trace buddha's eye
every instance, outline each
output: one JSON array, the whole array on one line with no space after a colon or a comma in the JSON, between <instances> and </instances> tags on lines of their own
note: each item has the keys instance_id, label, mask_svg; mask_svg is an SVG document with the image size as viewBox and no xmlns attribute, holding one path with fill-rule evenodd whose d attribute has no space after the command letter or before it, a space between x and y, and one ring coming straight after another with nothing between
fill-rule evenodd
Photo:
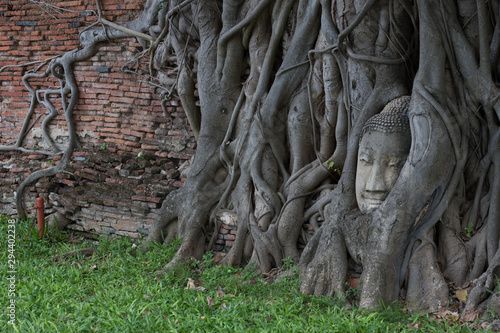
<instances>
[{"instance_id":1,"label":"buddha's eye","mask_svg":"<svg viewBox=\"0 0 500 333\"><path fill-rule=\"evenodd\" d=\"M390 160L388 164L389 167L392 168L396 169L400 167L404 161L400 160Z\"/></svg>"},{"instance_id":2,"label":"buddha's eye","mask_svg":"<svg viewBox=\"0 0 500 333\"><path fill-rule=\"evenodd\" d=\"M365 154L361 154L359 157L359 161L366 165L370 165L373 164L373 159L369 156Z\"/></svg>"}]
</instances>

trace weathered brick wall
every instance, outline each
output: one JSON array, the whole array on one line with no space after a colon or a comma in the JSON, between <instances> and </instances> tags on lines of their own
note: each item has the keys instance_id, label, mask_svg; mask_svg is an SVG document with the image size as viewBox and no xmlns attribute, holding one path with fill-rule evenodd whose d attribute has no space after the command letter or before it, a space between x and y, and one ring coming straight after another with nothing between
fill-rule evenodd
<instances>
[{"instance_id":1,"label":"weathered brick wall","mask_svg":"<svg viewBox=\"0 0 500 333\"><path fill-rule=\"evenodd\" d=\"M135 237L147 230L156 217L162 201L167 193L183 184L177 168L191 157L195 148L195 142L185 116L177 100L167 102L165 115L160 102L159 91L135 75L122 72L121 68L143 49L134 38L112 41L91 58L76 65L75 72L81 97L74 111L74 122L81 147L73 154L71 162L65 173L49 179L43 179L27 190L26 201L33 206L36 196L45 197L48 215L57 212L70 220L69 228L88 232L113 233ZM44 4L27 1L0 0L0 68L7 66L0 71L0 147L15 144L30 106L31 95L22 81L23 75L40 64L17 66L58 56L79 46L78 32L96 21L95 0L65 1L48 1ZM49 157L35 152L49 149L42 137L41 123L49 111L37 105L30 120L32 128L24 140L23 147L34 151L30 153L0 151L0 213L14 212L15 191L22 180L34 171L53 166L60 157ZM137 17L143 8L144 0L101 0L104 18L117 23L125 22ZM61 113L51 123L49 128L52 138L62 150L68 138L66 121ZM45 89L58 86L58 80L48 77L28 80L33 89ZM232 227L226 226L217 245L222 248L226 240L232 241L235 235L227 236ZM61 103L53 97L54 106L61 111Z\"/></svg>"},{"instance_id":2,"label":"weathered brick wall","mask_svg":"<svg viewBox=\"0 0 500 333\"><path fill-rule=\"evenodd\" d=\"M148 151L155 152L157 156L187 159L192 155L195 144L184 115L175 100L167 106L168 116L163 113L157 92L149 84L139 81L138 77L121 71L122 66L131 61L141 48L140 44L131 39L112 41L110 45L103 47L97 55L77 65L75 71L80 89L80 100L74 111L75 124L82 146L99 148L104 144L117 152ZM69 10L61 15L48 7L44 8L28 1L9 1L1 0L0 5L0 66L15 65L46 59L74 49L79 45L78 31L96 21L94 0L52 2L47 3ZM25 67L6 68L0 74L0 144L13 143L16 139L29 106L30 94L22 82L22 75L37 65ZM104 17L112 21L123 22L135 18L141 12L143 0L126 1L103 0ZM54 139L62 145L67 136L66 123L63 116L59 114L50 128ZM35 126L26 139L27 148L47 148L41 137L40 126ZM57 85L57 79L30 79L32 88L44 88ZM37 107L33 120L48 112L44 109ZM35 125L41 125L42 117Z\"/></svg>"}]
</instances>

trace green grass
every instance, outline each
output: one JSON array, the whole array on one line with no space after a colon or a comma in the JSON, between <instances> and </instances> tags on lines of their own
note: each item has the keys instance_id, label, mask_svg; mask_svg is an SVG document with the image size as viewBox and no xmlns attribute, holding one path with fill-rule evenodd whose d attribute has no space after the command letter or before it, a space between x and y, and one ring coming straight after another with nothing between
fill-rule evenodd
<instances>
[{"instance_id":1,"label":"green grass","mask_svg":"<svg viewBox=\"0 0 500 333\"><path fill-rule=\"evenodd\" d=\"M111 239L103 237L97 242L78 240L68 234L53 232L48 237L41 240L36 237L36 232L27 227L28 222L17 222L16 227L16 313L15 326L9 325L6 307L10 300L8 296L7 269L1 270L1 298L0 332L207 332L443 332L471 332L469 326L440 322L426 315L409 315L397 307L388 307L375 313L345 308L343 302L331 297L317 297L302 295L299 291L299 282L297 278L285 278L283 282L269 283L251 271L212 265L212 256L206 255L203 260L178 269L160 280L156 280L154 272L162 268L173 256L178 244L157 246L151 252L143 253L134 248L134 241L124 237ZM93 256L58 260L53 260L54 256L71 250L93 246L98 250ZM7 219L0 219L1 261L7 264ZM185 289L189 278L194 279L196 286L202 286L205 290ZM417 324L420 328L408 328Z\"/></svg>"}]
</instances>

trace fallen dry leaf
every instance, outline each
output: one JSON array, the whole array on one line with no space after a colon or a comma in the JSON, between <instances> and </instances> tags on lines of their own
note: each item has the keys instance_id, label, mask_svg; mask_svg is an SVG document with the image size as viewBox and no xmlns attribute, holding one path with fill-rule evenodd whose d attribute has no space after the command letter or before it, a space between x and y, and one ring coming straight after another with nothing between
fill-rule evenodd
<instances>
[{"instance_id":1,"label":"fallen dry leaf","mask_svg":"<svg viewBox=\"0 0 500 333\"><path fill-rule=\"evenodd\" d=\"M460 301L465 303L467 299L468 289L460 289L462 290L457 290L455 293L456 296Z\"/></svg>"},{"instance_id":2,"label":"fallen dry leaf","mask_svg":"<svg viewBox=\"0 0 500 333\"><path fill-rule=\"evenodd\" d=\"M487 322L483 322L480 327L482 327L480 328L486 331L490 325L492 323Z\"/></svg>"},{"instance_id":3,"label":"fallen dry leaf","mask_svg":"<svg viewBox=\"0 0 500 333\"><path fill-rule=\"evenodd\" d=\"M262 275L266 280L276 276L279 275L280 270L277 268L273 268L267 273L263 273Z\"/></svg>"},{"instance_id":4,"label":"fallen dry leaf","mask_svg":"<svg viewBox=\"0 0 500 333\"><path fill-rule=\"evenodd\" d=\"M152 297L148 295L144 294L143 297L144 298L151 299Z\"/></svg>"},{"instance_id":5,"label":"fallen dry leaf","mask_svg":"<svg viewBox=\"0 0 500 333\"><path fill-rule=\"evenodd\" d=\"M97 269L97 265L93 265L88 271L81 272L81 274L86 274L92 272L92 271Z\"/></svg>"},{"instance_id":6,"label":"fallen dry leaf","mask_svg":"<svg viewBox=\"0 0 500 333\"><path fill-rule=\"evenodd\" d=\"M450 315L446 316L446 319L451 320L453 322L458 322L460 318L460 315L457 313L451 313Z\"/></svg>"},{"instance_id":7,"label":"fallen dry leaf","mask_svg":"<svg viewBox=\"0 0 500 333\"><path fill-rule=\"evenodd\" d=\"M464 314L463 319L464 322L470 322L474 321L479 318L479 313L476 309L475 311L468 311Z\"/></svg>"},{"instance_id":8,"label":"fallen dry leaf","mask_svg":"<svg viewBox=\"0 0 500 333\"><path fill-rule=\"evenodd\" d=\"M186 288L185 288L186 290L195 289L201 291L203 291L207 289L201 286L197 287L196 286L194 279L188 278L188 282Z\"/></svg>"},{"instance_id":9,"label":"fallen dry leaf","mask_svg":"<svg viewBox=\"0 0 500 333\"><path fill-rule=\"evenodd\" d=\"M219 299L221 299L225 293L221 290L217 290L216 293L216 297Z\"/></svg>"},{"instance_id":10,"label":"fallen dry leaf","mask_svg":"<svg viewBox=\"0 0 500 333\"><path fill-rule=\"evenodd\" d=\"M201 316L200 319L203 320L207 317L205 316Z\"/></svg>"},{"instance_id":11,"label":"fallen dry leaf","mask_svg":"<svg viewBox=\"0 0 500 333\"><path fill-rule=\"evenodd\" d=\"M441 308L435 315L439 322L446 321L448 325L450 325L459 321L460 319L460 315L458 311L452 311L449 309Z\"/></svg>"},{"instance_id":12,"label":"fallen dry leaf","mask_svg":"<svg viewBox=\"0 0 500 333\"><path fill-rule=\"evenodd\" d=\"M223 302L220 308L221 309L226 309L227 307L225 303L226 302Z\"/></svg>"},{"instance_id":13,"label":"fallen dry leaf","mask_svg":"<svg viewBox=\"0 0 500 333\"><path fill-rule=\"evenodd\" d=\"M441 318L443 318L452 314L454 313L449 310L449 309L442 308L436 313L436 317Z\"/></svg>"},{"instance_id":14,"label":"fallen dry leaf","mask_svg":"<svg viewBox=\"0 0 500 333\"><path fill-rule=\"evenodd\" d=\"M194 280L190 278L188 278L188 280L187 285L185 289L187 290L192 289L196 289L196 286Z\"/></svg>"},{"instance_id":15,"label":"fallen dry leaf","mask_svg":"<svg viewBox=\"0 0 500 333\"><path fill-rule=\"evenodd\" d=\"M215 305L214 300L214 299L209 296L206 297L209 308L211 308Z\"/></svg>"},{"instance_id":16,"label":"fallen dry leaf","mask_svg":"<svg viewBox=\"0 0 500 333\"><path fill-rule=\"evenodd\" d=\"M458 302L456 302L450 306L449 309L451 311L455 312L459 312L460 308L460 303Z\"/></svg>"},{"instance_id":17,"label":"fallen dry leaf","mask_svg":"<svg viewBox=\"0 0 500 333\"><path fill-rule=\"evenodd\" d=\"M421 328L424 326L419 322L418 322L412 325L410 324L407 325L407 328Z\"/></svg>"}]
</instances>

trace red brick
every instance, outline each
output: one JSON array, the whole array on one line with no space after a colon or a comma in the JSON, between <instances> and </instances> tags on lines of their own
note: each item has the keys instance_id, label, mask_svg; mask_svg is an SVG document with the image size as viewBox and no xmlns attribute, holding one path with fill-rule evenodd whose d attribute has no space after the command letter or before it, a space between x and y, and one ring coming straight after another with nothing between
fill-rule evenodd
<instances>
[{"instance_id":1,"label":"red brick","mask_svg":"<svg viewBox=\"0 0 500 333\"><path fill-rule=\"evenodd\" d=\"M54 6L59 7L72 7L79 6L83 5L83 1L64 1L62 2L58 2L54 4Z\"/></svg>"},{"instance_id":2,"label":"red brick","mask_svg":"<svg viewBox=\"0 0 500 333\"><path fill-rule=\"evenodd\" d=\"M27 51L20 51L14 50L10 50L9 53L9 55L14 56L18 56L27 57L31 55L31 52Z\"/></svg>"},{"instance_id":3,"label":"red brick","mask_svg":"<svg viewBox=\"0 0 500 333\"><path fill-rule=\"evenodd\" d=\"M74 186L74 181L72 180L67 179L63 179L62 182L64 184L70 186Z\"/></svg>"},{"instance_id":4,"label":"red brick","mask_svg":"<svg viewBox=\"0 0 500 333\"><path fill-rule=\"evenodd\" d=\"M111 97L108 99L112 102L116 102L129 104L133 104L134 102L134 98L120 97Z\"/></svg>"}]
</instances>

